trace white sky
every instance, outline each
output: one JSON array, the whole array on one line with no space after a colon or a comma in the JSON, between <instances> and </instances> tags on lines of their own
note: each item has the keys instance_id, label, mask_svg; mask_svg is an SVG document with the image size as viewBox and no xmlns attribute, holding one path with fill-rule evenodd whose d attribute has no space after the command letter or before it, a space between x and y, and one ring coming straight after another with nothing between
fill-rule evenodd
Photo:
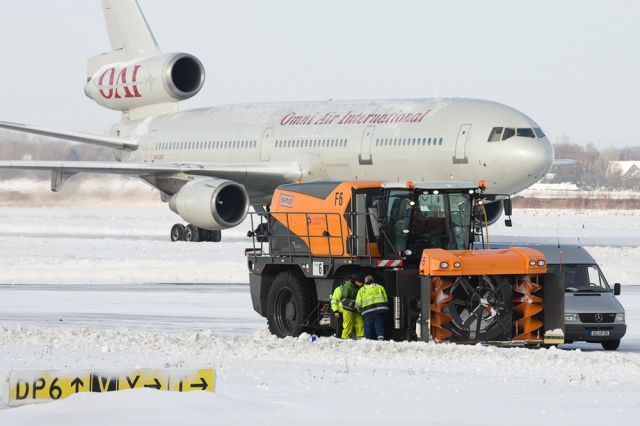
<instances>
[{"instance_id":1,"label":"white sky","mask_svg":"<svg viewBox=\"0 0 640 426\"><path fill-rule=\"evenodd\" d=\"M287 0L139 0L162 50L195 53L204 63L209 77L201 94L182 104L182 109L228 103L336 99L431 97L471 97L498 101L517 108L537 121L551 138L565 133L576 143L594 143L597 147L639 145L640 139L633 130L639 116L640 74L640 2L633 0L467 0L325 0L318 2ZM100 107L84 96L86 58L110 50L99 0L23 0L3 2L0 17L0 43L2 54L0 70L0 119L56 128L103 133L120 115Z\"/></svg>"}]
</instances>

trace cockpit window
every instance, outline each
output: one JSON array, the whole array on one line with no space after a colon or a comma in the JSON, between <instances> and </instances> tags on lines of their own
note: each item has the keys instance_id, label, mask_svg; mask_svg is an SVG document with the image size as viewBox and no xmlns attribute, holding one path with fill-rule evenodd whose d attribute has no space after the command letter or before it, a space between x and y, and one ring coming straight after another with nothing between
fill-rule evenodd
<instances>
[{"instance_id":1,"label":"cockpit window","mask_svg":"<svg viewBox=\"0 0 640 426\"><path fill-rule=\"evenodd\" d=\"M518 128L517 131L517 136L520 137L535 138L535 135L533 129L529 128Z\"/></svg>"},{"instance_id":2,"label":"cockpit window","mask_svg":"<svg viewBox=\"0 0 640 426\"><path fill-rule=\"evenodd\" d=\"M502 138L503 141L515 136L515 129L513 128L505 128L503 133Z\"/></svg>"},{"instance_id":3,"label":"cockpit window","mask_svg":"<svg viewBox=\"0 0 640 426\"><path fill-rule=\"evenodd\" d=\"M492 130L488 140L490 142L504 141L511 138L515 136L529 138L544 138L545 136L543 132L540 128L512 128L494 127Z\"/></svg>"},{"instance_id":4,"label":"cockpit window","mask_svg":"<svg viewBox=\"0 0 640 426\"><path fill-rule=\"evenodd\" d=\"M502 133L503 131L503 127L494 127L492 130L488 140L490 142L497 142L501 140Z\"/></svg>"}]
</instances>

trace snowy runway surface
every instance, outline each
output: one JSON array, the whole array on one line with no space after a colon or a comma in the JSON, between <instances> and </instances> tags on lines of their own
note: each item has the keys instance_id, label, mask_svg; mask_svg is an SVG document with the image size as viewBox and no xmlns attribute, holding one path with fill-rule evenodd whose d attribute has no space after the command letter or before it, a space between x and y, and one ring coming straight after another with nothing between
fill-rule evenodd
<instances>
[{"instance_id":1,"label":"snowy runway surface","mask_svg":"<svg viewBox=\"0 0 640 426\"><path fill-rule=\"evenodd\" d=\"M129 424L184 424L204 421L217 424L324 424L337 421L355 424L427 423L522 424L558 423L573 424L635 424L640 413L640 293L636 273L640 258L640 212L619 212L613 219L608 212L525 211L514 216L514 228L495 227L497 238L575 242L579 236L602 266L610 282L622 282L629 331L617 353L603 352L598 345L571 345L562 350L501 349L493 347L382 342L344 342L330 337L311 344L307 338L274 339L266 330L266 321L252 311L242 250L250 244L245 236L248 226L223 233L224 244L168 243L168 230L176 218L161 204L54 208L0 208L0 377L12 369L214 367L218 373L216 394L174 394L151 391L137 391L79 396L46 405L0 410L0 425L69 425L90 423L94 425Z\"/></svg>"},{"instance_id":2,"label":"snowy runway surface","mask_svg":"<svg viewBox=\"0 0 640 426\"><path fill-rule=\"evenodd\" d=\"M248 284L166 284L106 285L98 284L84 285L46 284L42 285L0 285L0 323L6 324L11 323L34 326L48 326L55 325L91 327L97 329L113 329L122 328L142 330L169 331L213 329L218 335L253 334L264 327L264 319L253 310L250 301Z\"/></svg>"}]
</instances>

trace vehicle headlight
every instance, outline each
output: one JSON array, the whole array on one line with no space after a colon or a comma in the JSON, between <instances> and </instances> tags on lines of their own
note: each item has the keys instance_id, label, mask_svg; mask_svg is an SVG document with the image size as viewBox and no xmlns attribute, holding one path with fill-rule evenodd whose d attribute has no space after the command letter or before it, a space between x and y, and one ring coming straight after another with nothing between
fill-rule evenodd
<instances>
[{"instance_id":1,"label":"vehicle headlight","mask_svg":"<svg viewBox=\"0 0 640 426\"><path fill-rule=\"evenodd\" d=\"M440 268L443 269L448 269L449 267L449 263L445 261L444 261L440 263Z\"/></svg>"},{"instance_id":2,"label":"vehicle headlight","mask_svg":"<svg viewBox=\"0 0 640 426\"><path fill-rule=\"evenodd\" d=\"M615 322L624 322L625 320L625 314L623 313L617 313L615 318Z\"/></svg>"},{"instance_id":3,"label":"vehicle headlight","mask_svg":"<svg viewBox=\"0 0 640 426\"><path fill-rule=\"evenodd\" d=\"M543 260L539 260L538 259L537 264L539 267L543 267L545 265L545 261Z\"/></svg>"},{"instance_id":4,"label":"vehicle headlight","mask_svg":"<svg viewBox=\"0 0 640 426\"><path fill-rule=\"evenodd\" d=\"M530 260L529 265L531 266L535 266L536 264L537 263L533 260Z\"/></svg>"},{"instance_id":5,"label":"vehicle headlight","mask_svg":"<svg viewBox=\"0 0 640 426\"><path fill-rule=\"evenodd\" d=\"M461 267L461 263L457 261L455 262L454 263L454 267L457 268Z\"/></svg>"},{"instance_id":6,"label":"vehicle headlight","mask_svg":"<svg viewBox=\"0 0 640 426\"><path fill-rule=\"evenodd\" d=\"M565 322L580 322L578 314L574 313L565 313Z\"/></svg>"}]
</instances>

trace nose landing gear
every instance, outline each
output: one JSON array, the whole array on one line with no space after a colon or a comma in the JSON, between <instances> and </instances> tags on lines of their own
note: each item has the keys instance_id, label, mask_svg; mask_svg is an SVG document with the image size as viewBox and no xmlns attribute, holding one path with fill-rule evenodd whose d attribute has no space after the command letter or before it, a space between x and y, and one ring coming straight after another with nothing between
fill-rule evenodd
<instances>
[{"instance_id":1,"label":"nose landing gear","mask_svg":"<svg viewBox=\"0 0 640 426\"><path fill-rule=\"evenodd\" d=\"M195 242L221 242L221 230L212 231L203 229L190 224L186 226L180 224L176 224L171 228L170 237L172 242L180 241Z\"/></svg>"}]
</instances>

